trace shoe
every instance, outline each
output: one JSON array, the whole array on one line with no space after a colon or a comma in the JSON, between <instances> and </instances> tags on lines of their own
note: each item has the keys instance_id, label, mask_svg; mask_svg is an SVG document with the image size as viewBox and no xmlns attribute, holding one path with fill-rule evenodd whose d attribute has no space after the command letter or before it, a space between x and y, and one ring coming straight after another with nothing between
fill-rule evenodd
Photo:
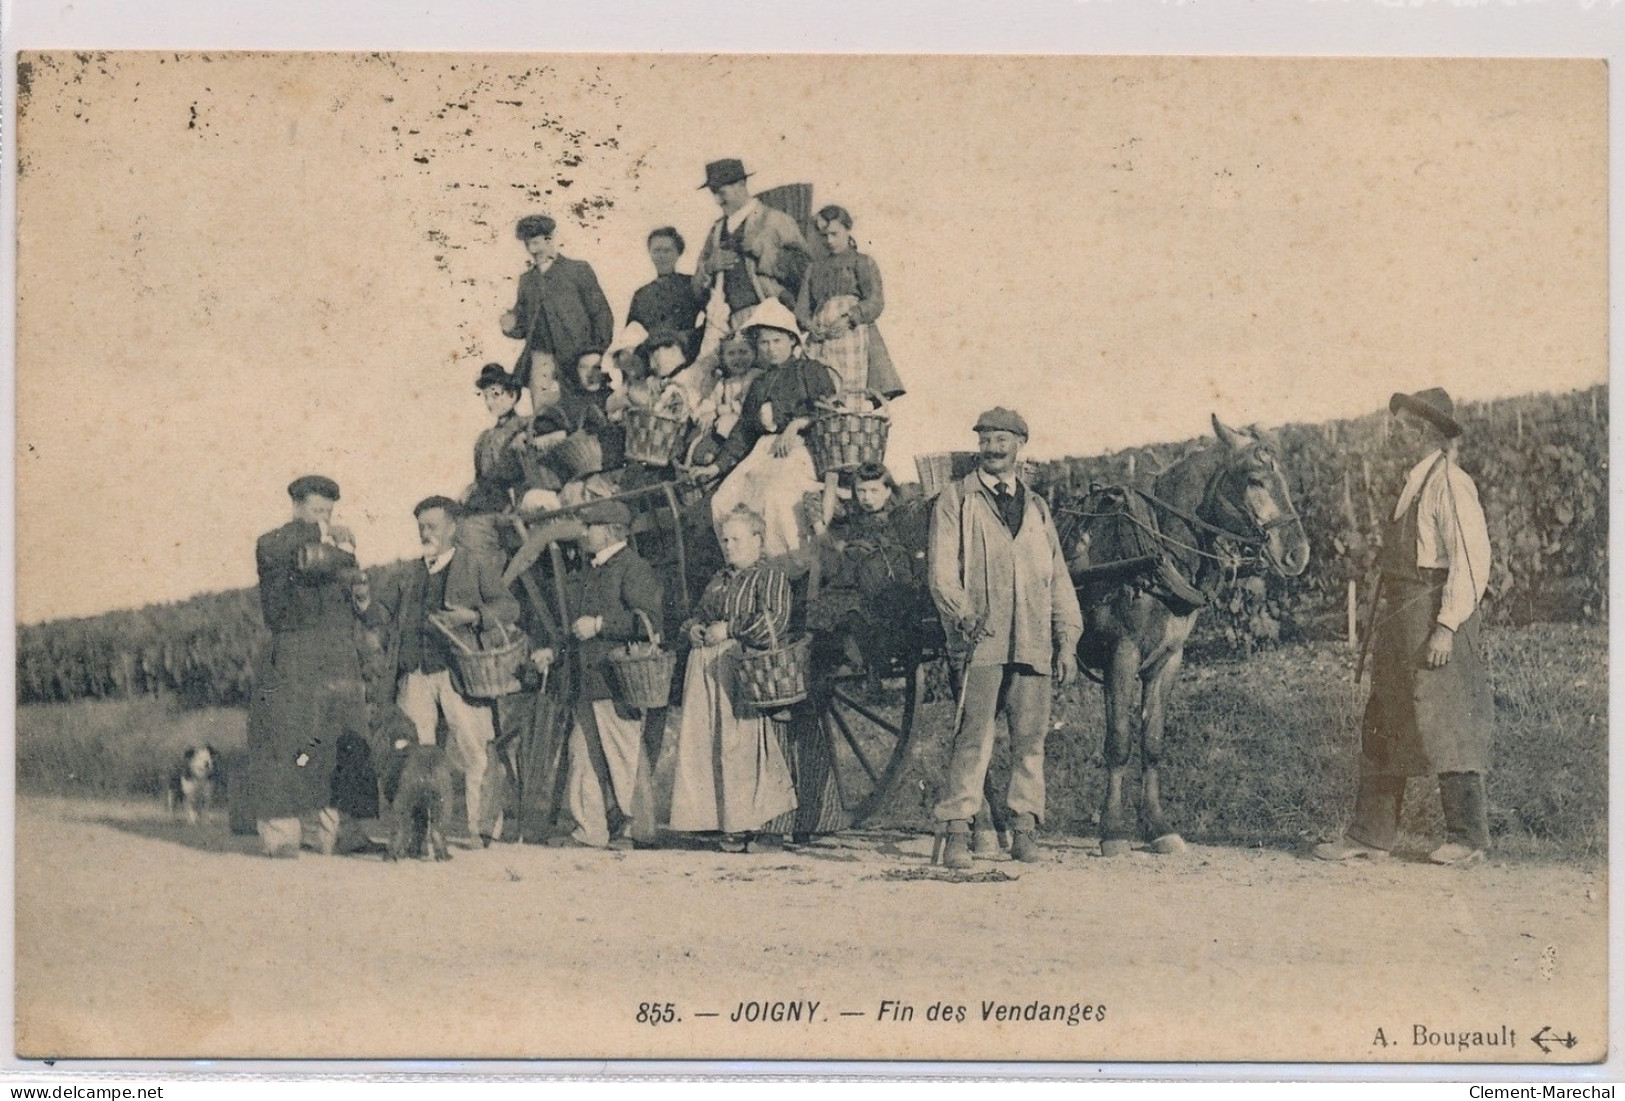
<instances>
[{"instance_id":1,"label":"shoe","mask_svg":"<svg viewBox=\"0 0 1625 1101\"><path fill-rule=\"evenodd\" d=\"M744 851L748 853L771 853L786 851L782 835L770 834L755 834L746 839Z\"/></svg>"},{"instance_id":2,"label":"shoe","mask_svg":"<svg viewBox=\"0 0 1625 1101\"><path fill-rule=\"evenodd\" d=\"M591 849L596 847L578 840L569 834L555 834L546 838L543 843L544 847L564 849Z\"/></svg>"},{"instance_id":3,"label":"shoe","mask_svg":"<svg viewBox=\"0 0 1625 1101\"><path fill-rule=\"evenodd\" d=\"M269 850L265 853L267 857L273 859L297 859L299 855L299 850L295 847L284 846Z\"/></svg>"},{"instance_id":4,"label":"shoe","mask_svg":"<svg viewBox=\"0 0 1625 1101\"><path fill-rule=\"evenodd\" d=\"M1040 851L1034 836L1037 825L1036 817L1031 814L1019 814L1012 823L1011 844L1010 852L1013 860L1026 863L1041 861Z\"/></svg>"},{"instance_id":5,"label":"shoe","mask_svg":"<svg viewBox=\"0 0 1625 1101\"><path fill-rule=\"evenodd\" d=\"M718 850L725 853L743 853L747 851L747 840L743 835L731 834L724 834L717 842Z\"/></svg>"},{"instance_id":6,"label":"shoe","mask_svg":"<svg viewBox=\"0 0 1625 1101\"><path fill-rule=\"evenodd\" d=\"M991 829L974 829L970 848L974 856L981 857L989 857L996 856L1000 850L1000 843L998 831Z\"/></svg>"},{"instance_id":7,"label":"shoe","mask_svg":"<svg viewBox=\"0 0 1625 1101\"><path fill-rule=\"evenodd\" d=\"M969 846L970 823L965 821L949 821L939 828L934 847L933 863L951 870L968 870L974 865Z\"/></svg>"},{"instance_id":8,"label":"shoe","mask_svg":"<svg viewBox=\"0 0 1625 1101\"><path fill-rule=\"evenodd\" d=\"M479 836L482 849L483 848L489 848L493 841L493 837L489 834L481 833Z\"/></svg>"},{"instance_id":9,"label":"shoe","mask_svg":"<svg viewBox=\"0 0 1625 1101\"><path fill-rule=\"evenodd\" d=\"M1345 836L1335 841L1317 845L1313 851L1315 857L1322 860L1337 862L1355 859L1365 859L1369 861L1377 861L1386 860L1390 854L1385 850L1364 845Z\"/></svg>"},{"instance_id":10,"label":"shoe","mask_svg":"<svg viewBox=\"0 0 1625 1101\"><path fill-rule=\"evenodd\" d=\"M1428 859L1431 864L1446 866L1459 866L1485 860L1486 851L1458 842L1450 842L1430 852Z\"/></svg>"}]
</instances>

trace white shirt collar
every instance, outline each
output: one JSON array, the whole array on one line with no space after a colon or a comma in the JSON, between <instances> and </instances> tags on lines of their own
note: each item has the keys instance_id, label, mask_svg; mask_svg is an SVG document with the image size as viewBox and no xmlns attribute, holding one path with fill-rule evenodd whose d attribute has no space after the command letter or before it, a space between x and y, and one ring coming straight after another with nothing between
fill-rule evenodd
<instances>
[{"instance_id":1,"label":"white shirt collar","mask_svg":"<svg viewBox=\"0 0 1625 1101\"><path fill-rule=\"evenodd\" d=\"M1016 477L1013 472L1004 476L993 475L978 466L977 472L978 476L984 485L991 491L996 491L996 487L1001 483L1005 485L1007 491L1013 494L1016 486Z\"/></svg>"},{"instance_id":2,"label":"white shirt collar","mask_svg":"<svg viewBox=\"0 0 1625 1101\"><path fill-rule=\"evenodd\" d=\"M730 215L725 216L725 227L728 232L736 232L743 221L760 208L760 204L756 197L752 196L739 210Z\"/></svg>"},{"instance_id":3,"label":"white shirt collar","mask_svg":"<svg viewBox=\"0 0 1625 1101\"><path fill-rule=\"evenodd\" d=\"M430 574L438 574L447 567L456 551L455 547L446 550L443 554L431 559L424 558Z\"/></svg>"},{"instance_id":4,"label":"white shirt collar","mask_svg":"<svg viewBox=\"0 0 1625 1101\"><path fill-rule=\"evenodd\" d=\"M603 549L591 558L591 566L600 567L621 550L627 546L627 540L621 540Z\"/></svg>"},{"instance_id":5,"label":"white shirt collar","mask_svg":"<svg viewBox=\"0 0 1625 1101\"><path fill-rule=\"evenodd\" d=\"M1409 472L1392 518L1396 520L1402 517L1415 497L1420 492L1426 477L1443 453L1441 449L1435 449L1418 462Z\"/></svg>"}]
</instances>

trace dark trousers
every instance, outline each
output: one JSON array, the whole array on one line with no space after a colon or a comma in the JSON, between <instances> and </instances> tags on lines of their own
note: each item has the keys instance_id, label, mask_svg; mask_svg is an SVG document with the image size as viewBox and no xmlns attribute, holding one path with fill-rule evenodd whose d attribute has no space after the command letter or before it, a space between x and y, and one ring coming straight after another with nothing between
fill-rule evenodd
<instances>
[{"instance_id":1,"label":"dark trousers","mask_svg":"<svg viewBox=\"0 0 1625 1101\"><path fill-rule=\"evenodd\" d=\"M1394 846L1402 813L1406 781L1404 777L1365 776L1360 779L1353 824L1346 834L1353 840L1373 848L1388 850ZM1441 801L1448 839L1476 849L1487 849L1490 842L1484 776L1477 771L1439 774Z\"/></svg>"}]
</instances>

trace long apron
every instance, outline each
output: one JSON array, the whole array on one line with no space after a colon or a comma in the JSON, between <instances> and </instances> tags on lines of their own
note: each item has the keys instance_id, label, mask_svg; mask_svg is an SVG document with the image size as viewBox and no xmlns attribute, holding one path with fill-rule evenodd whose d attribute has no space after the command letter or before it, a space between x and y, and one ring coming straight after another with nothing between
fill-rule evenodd
<instances>
[{"instance_id":1,"label":"long apron","mask_svg":"<svg viewBox=\"0 0 1625 1101\"><path fill-rule=\"evenodd\" d=\"M737 832L755 830L796 808L796 796L780 733L765 715L735 701L734 669L739 647L737 641L731 640L718 645L694 647L688 659L675 751L675 766L670 813L670 828L675 831L712 831Z\"/></svg>"},{"instance_id":2,"label":"long apron","mask_svg":"<svg viewBox=\"0 0 1625 1101\"><path fill-rule=\"evenodd\" d=\"M1383 594L1375 626L1371 693L1362 723L1362 775L1400 777L1488 771L1493 720L1493 696L1484 660L1479 609L1456 630L1451 658L1441 669L1426 667L1426 643L1436 624L1448 570L1419 567L1416 562L1418 515L1423 492L1420 488L1406 513L1386 526L1381 561Z\"/></svg>"}]
</instances>

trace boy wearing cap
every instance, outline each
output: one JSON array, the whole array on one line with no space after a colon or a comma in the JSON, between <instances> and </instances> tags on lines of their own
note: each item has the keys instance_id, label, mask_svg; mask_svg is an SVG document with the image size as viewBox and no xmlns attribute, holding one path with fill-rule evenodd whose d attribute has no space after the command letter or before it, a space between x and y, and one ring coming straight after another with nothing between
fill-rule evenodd
<instances>
[{"instance_id":1,"label":"boy wearing cap","mask_svg":"<svg viewBox=\"0 0 1625 1101\"><path fill-rule=\"evenodd\" d=\"M568 746L569 758L565 798L574 826L568 841L580 846L600 848L654 839L652 769L653 762L644 747L645 716L629 712L616 701L609 656L619 645L648 638L644 620L659 632L663 615L663 589L655 570L628 542L632 516L624 501L601 501L582 509L578 516L586 528L579 541L588 566L569 576L567 632L576 646L580 665L580 691ZM536 659L545 667L556 653L549 647Z\"/></svg>"},{"instance_id":2,"label":"boy wearing cap","mask_svg":"<svg viewBox=\"0 0 1625 1101\"><path fill-rule=\"evenodd\" d=\"M555 238L556 222L547 215L532 215L518 221L515 232L533 262L520 278L516 304L499 319L503 335L525 341L513 373L521 385L530 388L533 412L538 412L558 398L560 365L571 366L585 348L607 349L614 334L613 312L589 264L560 255Z\"/></svg>"},{"instance_id":3,"label":"boy wearing cap","mask_svg":"<svg viewBox=\"0 0 1625 1101\"><path fill-rule=\"evenodd\" d=\"M963 670L959 706L946 787L933 812L939 826L936 858L948 868L970 868L970 825L981 803L985 776L992 754L996 716L1001 707L1006 713L1011 743L1011 774L1006 805L1012 813L1012 857L1025 862L1039 859L1033 834L1044 813L1044 748L1050 720L1051 678L1065 685L1076 670L1075 649L1083 627L1081 612L1047 504L1017 476L1017 461L1029 434L1025 420L1016 412L996 407L977 419L980 468L942 490L932 512L929 564L930 588L952 650L960 655Z\"/></svg>"},{"instance_id":4,"label":"boy wearing cap","mask_svg":"<svg viewBox=\"0 0 1625 1101\"><path fill-rule=\"evenodd\" d=\"M1339 840L1316 847L1316 857L1336 861L1385 858L1396 841L1407 777L1437 775L1448 839L1428 856L1434 864L1453 865L1482 860L1489 843L1485 784L1493 722L1493 696L1484 665L1478 609L1488 581L1492 554L1475 483L1456 463L1457 441L1462 432L1447 391L1435 388L1391 397L1390 445L1405 457L1416 457L1386 528L1380 554L1379 604L1372 630L1372 688L1363 720L1361 768L1353 823Z\"/></svg>"},{"instance_id":5,"label":"boy wearing cap","mask_svg":"<svg viewBox=\"0 0 1625 1101\"><path fill-rule=\"evenodd\" d=\"M289 484L293 519L257 540L256 553L261 608L272 642L256 667L247 731L250 760L249 797L265 852L272 857L297 857L302 841L328 855L335 851L340 819L331 794L338 739L345 732L364 736L368 728L351 585L358 571L350 533L330 523L340 488L331 478L309 474Z\"/></svg>"}]
</instances>

